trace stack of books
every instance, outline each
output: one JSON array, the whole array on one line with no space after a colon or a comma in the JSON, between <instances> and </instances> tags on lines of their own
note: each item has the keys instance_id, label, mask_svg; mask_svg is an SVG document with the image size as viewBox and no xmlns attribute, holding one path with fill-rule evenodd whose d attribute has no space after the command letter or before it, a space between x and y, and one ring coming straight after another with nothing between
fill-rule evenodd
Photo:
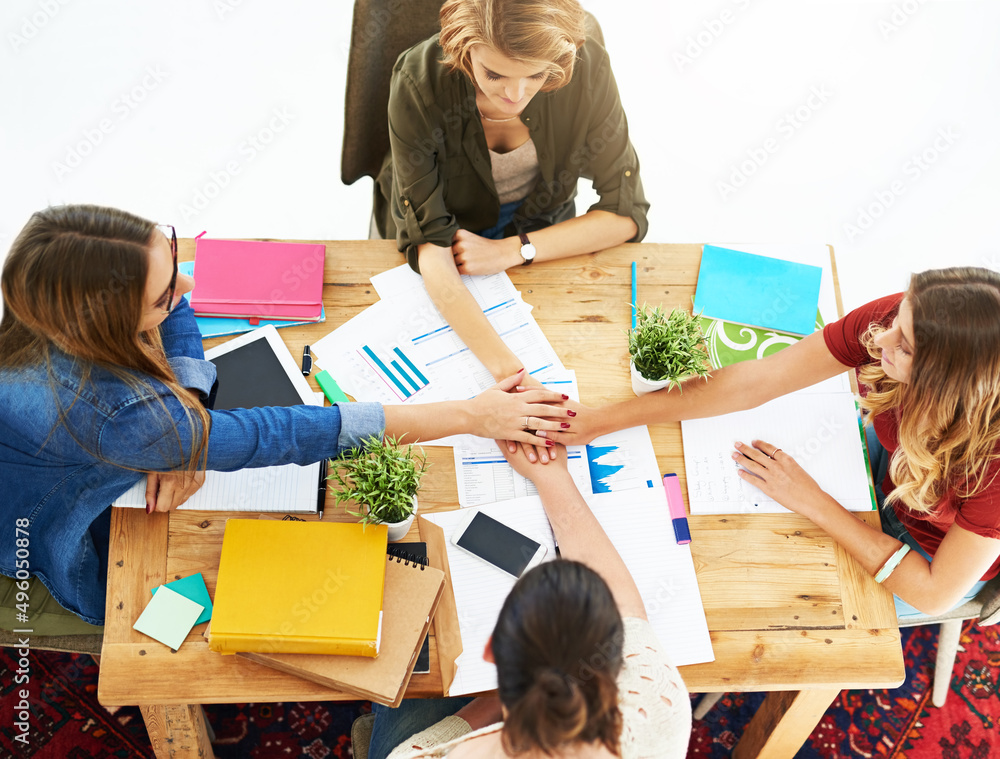
<instances>
[{"instance_id":1,"label":"stack of books","mask_svg":"<svg viewBox=\"0 0 1000 759\"><path fill-rule=\"evenodd\" d=\"M210 650L225 654L236 654L266 666L391 706L398 706L415 667L444 588L444 572L417 562L388 555L386 526L260 518L228 520L223 542L212 622L206 634Z\"/></svg>"}]
</instances>

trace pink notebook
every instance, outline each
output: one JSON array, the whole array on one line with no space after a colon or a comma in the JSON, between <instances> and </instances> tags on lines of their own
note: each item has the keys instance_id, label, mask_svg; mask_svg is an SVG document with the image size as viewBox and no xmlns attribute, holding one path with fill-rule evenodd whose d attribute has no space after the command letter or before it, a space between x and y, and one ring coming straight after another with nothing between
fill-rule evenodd
<instances>
[{"instance_id":1,"label":"pink notebook","mask_svg":"<svg viewBox=\"0 0 1000 759\"><path fill-rule=\"evenodd\" d=\"M191 305L197 315L304 321L318 321L321 317L325 245L318 244L226 240L197 238L194 275L196 284L191 296Z\"/></svg>"}]
</instances>

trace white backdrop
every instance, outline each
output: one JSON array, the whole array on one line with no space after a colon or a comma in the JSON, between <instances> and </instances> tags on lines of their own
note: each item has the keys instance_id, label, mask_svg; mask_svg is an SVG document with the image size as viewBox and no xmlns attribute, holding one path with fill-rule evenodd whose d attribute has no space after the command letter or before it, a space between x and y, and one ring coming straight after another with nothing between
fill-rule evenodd
<instances>
[{"instance_id":1,"label":"white backdrop","mask_svg":"<svg viewBox=\"0 0 1000 759\"><path fill-rule=\"evenodd\" d=\"M651 209L648 241L818 242L834 244L847 307L904 287L908 271L964 263L999 268L1000 4L992 0L861 2L781 1L583 0L602 24L638 152ZM352 2L295 0L4 0L0 16L0 172L0 256L32 212L50 203L85 202L115 205L175 226L182 237L208 230L212 236L357 239L367 236L371 181L345 186L338 180L344 88Z\"/></svg>"}]
</instances>

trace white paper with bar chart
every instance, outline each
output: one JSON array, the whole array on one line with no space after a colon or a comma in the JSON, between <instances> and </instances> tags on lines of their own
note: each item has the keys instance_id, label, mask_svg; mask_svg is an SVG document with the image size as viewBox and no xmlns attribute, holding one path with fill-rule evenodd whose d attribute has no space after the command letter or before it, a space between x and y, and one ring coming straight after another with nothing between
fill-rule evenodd
<instances>
[{"instance_id":1,"label":"white paper with bar chart","mask_svg":"<svg viewBox=\"0 0 1000 759\"><path fill-rule=\"evenodd\" d=\"M382 299L312 345L317 364L331 373L344 391L359 401L372 401L386 404L419 403L470 398L495 384L492 375L472 353L435 308L419 276L409 277L405 266L373 278L373 282L380 282ZM565 372L564 367L506 274L463 278L494 329L537 379Z\"/></svg>"}]
</instances>

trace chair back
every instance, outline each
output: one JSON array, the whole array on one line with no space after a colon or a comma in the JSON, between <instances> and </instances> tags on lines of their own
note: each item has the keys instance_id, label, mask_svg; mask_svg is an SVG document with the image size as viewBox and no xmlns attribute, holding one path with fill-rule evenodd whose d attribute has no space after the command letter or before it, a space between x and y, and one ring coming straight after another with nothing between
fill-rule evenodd
<instances>
[{"instance_id":1,"label":"chair back","mask_svg":"<svg viewBox=\"0 0 1000 759\"><path fill-rule=\"evenodd\" d=\"M400 53L439 31L439 11L443 0L355 0L350 48L348 60L345 105L345 118L340 177L349 186L363 176L376 177L389 147L387 112L391 71Z\"/></svg>"},{"instance_id":2,"label":"chair back","mask_svg":"<svg viewBox=\"0 0 1000 759\"><path fill-rule=\"evenodd\" d=\"M443 0L355 0L347 73L344 132L341 163L341 178L346 185L352 184L363 176L376 177L389 148L387 113L391 72L397 58L405 50L439 31L439 13ZM604 44L603 32L592 14L586 13L587 35Z\"/></svg>"}]
</instances>

